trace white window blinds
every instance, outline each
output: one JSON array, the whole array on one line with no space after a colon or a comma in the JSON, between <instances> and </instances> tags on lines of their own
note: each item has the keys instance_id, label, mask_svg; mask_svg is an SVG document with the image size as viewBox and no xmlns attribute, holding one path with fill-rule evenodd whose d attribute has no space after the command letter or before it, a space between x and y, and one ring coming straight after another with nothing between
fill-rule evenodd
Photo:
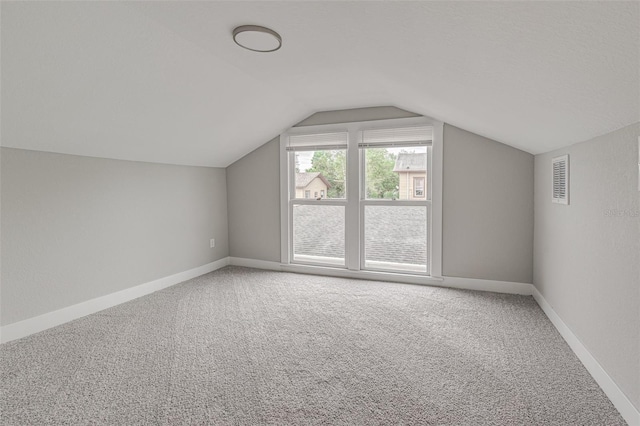
<instances>
[{"instance_id":1,"label":"white window blinds","mask_svg":"<svg viewBox=\"0 0 640 426\"><path fill-rule=\"evenodd\" d=\"M431 145L433 137L433 128L430 126L418 126L416 127L388 128L389 129L370 129L362 131L362 142L358 144L360 148L375 147L409 146L422 145Z\"/></svg>"},{"instance_id":2,"label":"white window blinds","mask_svg":"<svg viewBox=\"0 0 640 426\"><path fill-rule=\"evenodd\" d=\"M348 133L346 132L339 132L335 133L306 134L302 135L290 135L286 149L288 151L309 151L324 150L347 149Z\"/></svg>"}]
</instances>

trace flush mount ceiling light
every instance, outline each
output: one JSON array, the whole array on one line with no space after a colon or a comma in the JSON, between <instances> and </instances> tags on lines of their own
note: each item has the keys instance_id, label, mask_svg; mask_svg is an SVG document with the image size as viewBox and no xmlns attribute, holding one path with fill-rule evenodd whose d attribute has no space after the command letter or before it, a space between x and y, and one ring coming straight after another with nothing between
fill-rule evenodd
<instances>
[{"instance_id":1,"label":"flush mount ceiling light","mask_svg":"<svg viewBox=\"0 0 640 426\"><path fill-rule=\"evenodd\" d=\"M272 52L278 50L282 44L282 40L279 34L272 30L261 26L253 25L246 25L237 27L233 31L233 38L236 44L248 50L259 52Z\"/></svg>"}]
</instances>

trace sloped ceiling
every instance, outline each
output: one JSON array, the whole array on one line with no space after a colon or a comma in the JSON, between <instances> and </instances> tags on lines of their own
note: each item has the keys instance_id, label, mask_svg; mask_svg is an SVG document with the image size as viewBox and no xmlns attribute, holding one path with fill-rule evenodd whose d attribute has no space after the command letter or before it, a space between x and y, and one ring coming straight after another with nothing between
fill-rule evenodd
<instances>
[{"instance_id":1,"label":"sloped ceiling","mask_svg":"<svg viewBox=\"0 0 640 426\"><path fill-rule=\"evenodd\" d=\"M427 115L535 154L582 141L640 120L640 2L174 2L2 2L1 21L2 146L129 160L224 167L316 111L383 105L390 105ZM236 46L231 37L232 28L245 24L265 25L281 33L284 48L272 54L251 53Z\"/></svg>"}]
</instances>

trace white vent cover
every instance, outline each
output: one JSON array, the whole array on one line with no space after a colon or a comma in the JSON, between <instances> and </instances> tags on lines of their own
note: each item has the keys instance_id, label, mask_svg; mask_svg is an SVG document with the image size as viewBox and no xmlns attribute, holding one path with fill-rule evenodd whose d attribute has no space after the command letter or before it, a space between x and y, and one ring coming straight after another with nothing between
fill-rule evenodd
<instances>
[{"instance_id":1,"label":"white vent cover","mask_svg":"<svg viewBox=\"0 0 640 426\"><path fill-rule=\"evenodd\" d=\"M553 196L552 201L554 203L569 205L569 155L563 155L552 159L553 169L553 187L552 192Z\"/></svg>"}]
</instances>

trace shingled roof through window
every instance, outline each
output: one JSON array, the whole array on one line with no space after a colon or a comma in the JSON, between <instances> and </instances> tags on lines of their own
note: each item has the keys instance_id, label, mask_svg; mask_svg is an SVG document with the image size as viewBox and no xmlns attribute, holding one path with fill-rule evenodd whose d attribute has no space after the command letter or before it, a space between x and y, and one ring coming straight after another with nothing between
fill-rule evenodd
<instances>
[{"instance_id":1,"label":"shingled roof through window","mask_svg":"<svg viewBox=\"0 0 640 426\"><path fill-rule=\"evenodd\" d=\"M423 153L400 153L397 158L393 172L412 171L426 171L426 155Z\"/></svg>"},{"instance_id":2,"label":"shingled roof through window","mask_svg":"<svg viewBox=\"0 0 640 426\"><path fill-rule=\"evenodd\" d=\"M326 179L320 172L296 172L295 183L296 181L296 188L304 188L310 184L318 176L325 184L329 188L331 187L330 183Z\"/></svg>"}]
</instances>

